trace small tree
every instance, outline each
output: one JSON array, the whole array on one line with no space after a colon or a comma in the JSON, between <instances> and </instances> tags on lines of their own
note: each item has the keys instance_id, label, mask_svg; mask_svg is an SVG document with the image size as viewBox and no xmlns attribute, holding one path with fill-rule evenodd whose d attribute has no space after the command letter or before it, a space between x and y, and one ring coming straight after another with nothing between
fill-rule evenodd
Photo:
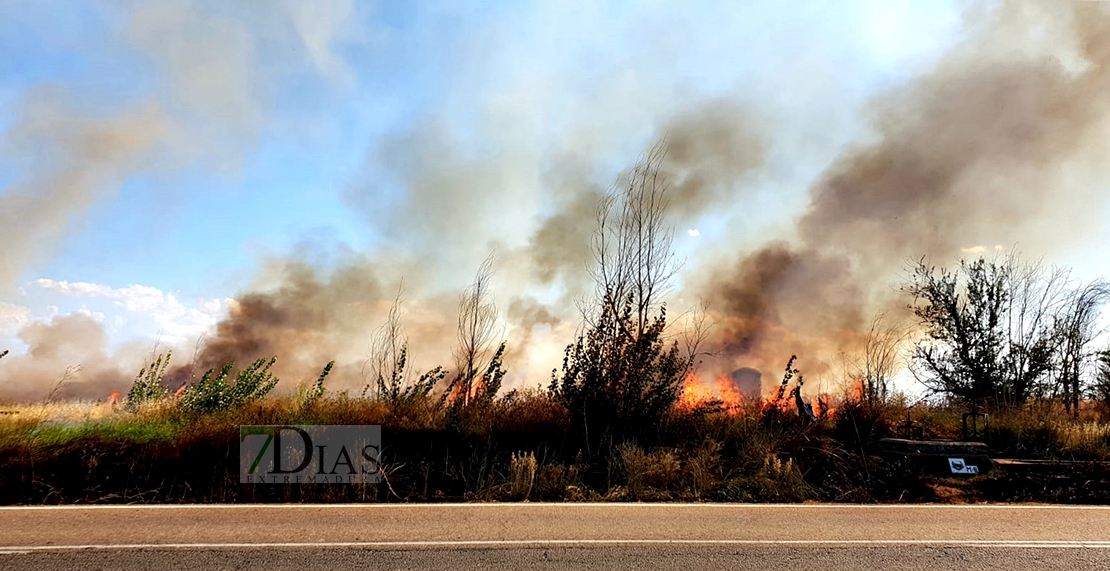
<instances>
[{"instance_id":1,"label":"small tree","mask_svg":"<svg viewBox=\"0 0 1110 571\"><path fill-rule=\"evenodd\" d=\"M903 360L904 344L908 337L908 330L903 323L893 322L885 313L881 313L872 320L864 345L863 355L854 366L853 377L858 379L862 386L862 397L870 404L885 402L890 394L890 380L898 369Z\"/></svg>"},{"instance_id":2,"label":"small tree","mask_svg":"<svg viewBox=\"0 0 1110 571\"><path fill-rule=\"evenodd\" d=\"M181 409L194 414L205 414L236 409L261 400L277 385L278 379L270 369L276 361L276 356L269 359L261 358L237 373L234 382L229 382L230 374L234 367L234 363L228 363L217 374L213 368L206 372L199 381L185 389L180 402Z\"/></svg>"},{"instance_id":3,"label":"small tree","mask_svg":"<svg viewBox=\"0 0 1110 571\"><path fill-rule=\"evenodd\" d=\"M659 426L660 421L678 400L685 375L692 368L692 358L680 351L677 342L667 343L663 335L666 322L665 308L661 308L652 322L637 335L634 303L627 295L619 313L613 310L614 304L608 301L595 322L566 349L561 374L554 371L550 389L554 397L571 411L573 425L580 431L589 452L594 452L602 442L622 439L630 435L648 435Z\"/></svg>"},{"instance_id":4,"label":"small tree","mask_svg":"<svg viewBox=\"0 0 1110 571\"><path fill-rule=\"evenodd\" d=\"M667 223L666 183L659 171L665 148L658 144L604 198L597 211L597 226L592 244L593 262L590 270L596 286L594 301L583 306L584 327L574 343L567 347L561 371L554 371L549 389L554 397L571 411L573 428L584 441L588 454L598 451L601 443L633 435L646 436L658 428L667 412L677 403L685 375L692 369L694 354L680 351L677 341L666 341L666 309L661 300L678 268L672 251L673 229Z\"/></svg>"},{"instance_id":5,"label":"small tree","mask_svg":"<svg viewBox=\"0 0 1110 571\"><path fill-rule=\"evenodd\" d=\"M928 339L916 347L913 358L924 367L925 374L919 378L926 386L936 391L969 401L999 398L1003 385L1001 358L1005 336L1002 326L1009 298L1007 268L980 258L972 262L961 261L958 271L928 267L921 260L914 266L910 281L902 288L914 298L911 308L924 327Z\"/></svg>"},{"instance_id":6,"label":"small tree","mask_svg":"<svg viewBox=\"0 0 1110 571\"><path fill-rule=\"evenodd\" d=\"M416 379L412 379L414 372L408 363L408 339L403 327L401 316L402 297L400 290L391 306L385 323L376 330L372 337L369 357L363 365L363 377L369 381L361 393L364 398L374 388L376 397L388 403L395 408L411 405L427 397L447 373L441 366L418 375Z\"/></svg>"},{"instance_id":7,"label":"small tree","mask_svg":"<svg viewBox=\"0 0 1110 571\"><path fill-rule=\"evenodd\" d=\"M324 368L314 384L309 386L302 395L301 402L301 409L304 410L309 408L321 399L324 395L326 390L324 384L327 377L335 365L334 360L326 364Z\"/></svg>"},{"instance_id":8,"label":"small tree","mask_svg":"<svg viewBox=\"0 0 1110 571\"><path fill-rule=\"evenodd\" d=\"M161 401L168 397L168 391L162 382L172 356L172 351L163 354L159 353L149 364L140 370L127 396L126 409L131 412L136 412L145 405Z\"/></svg>"},{"instance_id":9,"label":"small tree","mask_svg":"<svg viewBox=\"0 0 1110 571\"><path fill-rule=\"evenodd\" d=\"M444 400L450 400L453 407L467 407L474 401L482 405L492 402L500 388L505 372L502 365L506 344L502 341L492 356L490 351L495 341L497 329L497 309L492 300L490 284L493 273L493 257L489 256L480 266L472 283L464 291L460 298L457 332L458 345L455 350L456 375L449 384L444 394Z\"/></svg>"}]
</instances>

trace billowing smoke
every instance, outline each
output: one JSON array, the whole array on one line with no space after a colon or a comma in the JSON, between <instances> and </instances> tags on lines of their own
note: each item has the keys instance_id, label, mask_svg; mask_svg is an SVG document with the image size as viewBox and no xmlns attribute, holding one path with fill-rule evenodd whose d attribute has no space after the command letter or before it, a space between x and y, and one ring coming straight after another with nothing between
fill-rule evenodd
<instances>
[{"instance_id":1,"label":"billowing smoke","mask_svg":"<svg viewBox=\"0 0 1110 571\"><path fill-rule=\"evenodd\" d=\"M315 2L315 10L305 2L283 2L265 10L233 7L201 0L172 0L156 3L126 1L106 8L105 17L120 18L119 33L80 47L90 53L131 52L155 69L153 84L107 90L100 84L45 82L26 91L3 137L3 158L19 167L19 176L0 191L0 291L9 292L20 276L50 260L59 241L81 227L81 217L100 202L111 199L127 179L141 175L162 175L195 165L233 173L263 126L271 121L272 98L284 73L309 70L326 79L341 79L349 72L334 53L334 43L348 32L341 23L356 11L349 0ZM72 41L46 17L27 24L42 42L68 46ZM0 15L23 23L22 6L0 5ZM73 9L64 3L38 5L41 16ZM306 50L305 60L288 56Z\"/></svg>"},{"instance_id":2,"label":"billowing smoke","mask_svg":"<svg viewBox=\"0 0 1110 571\"><path fill-rule=\"evenodd\" d=\"M869 112L875 140L846 152L833 163L810 190L809 205L796 222L796 241L764 244L708 271L697 286L722 322L719 339L725 362L777 371L793 352L807 371L821 373L836 363L839 353L856 351L864 328L875 311L898 307L896 281L909 260L923 256L947 264L965 248L983 244L1017 245L1039 255L1078 242L1100 208L1105 194L1093 181L1107 176L1105 132L1110 114L1110 19L1102 7L1092 3L1058 4L1011 3L991 12L971 15L968 37L937 65L935 71L874 100Z\"/></svg>"},{"instance_id":3,"label":"billowing smoke","mask_svg":"<svg viewBox=\"0 0 1110 571\"><path fill-rule=\"evenodd\" d=\"M129 68L118 85L103 83L101 70L66 81L51 81L26 87L0 139L0 159L12 167L0 185L0 296L15 294L20 282L52 260L65 240L81 231L90 210L115 198L123 184L137 177L149 177L157 188L188 167L233 175L264 126L273 126L273 98L286 74L309 72L341 85L349 82L349 69L336 57L334 44L353 32L345 22L359 10L348 0L276 3L265 10L204 0L172 0L158 3L126 2L81 6L113 24L109 36L72 35L71 20L56 26L55 17L76 10L66 3L40 3L31 9L11 3L0 4L0 19L35 36L38 43L63 52L77 49L93 56L93 65L102 64L101 54L129 54L152 69L151 82L133 81L136 71ZM75 314L41 322L20 321L19 338L29 347L26 355L10 355L0 370L0 397L41 398L70 370L61 393L69 397L104 396L131 381L144 356L125 346L118 355L109 353L102 325L93 317ZM173 190L162 191L157 217L172 219Z\"/></svg>"},{"instance_id":4,"label":"billowing smoke","mask_svg":"<svg viewBox=\"0 0 1110 571\"><path fill-rule=\"evenodd\" d=\"M197 376L207 368L277 355L283 379L310 380L327 360L338 359L334 387L361 389L369 339L401 291L405 326L417 368L449 363L459 295L485 256L496 251L493 291L509 346L510 385L543 384L579 325L578 300L591 292L588 273L595 209L618 169L605 162L632 143L644 150L663 140L668 148L660 167L670 186L671 221L678 227L741 212L750 220L771 219L764 183L785 171L783 156L813 161L807 130L768 119L772 105L737 89L735 96L680 98L641 79L601 79L594 98L557 106L545 97L490 101L473 137L435 116L379 140L345 193L348 204L376 231L380 248L322 264L311 251L269 261L202 344L195 362L174 374ZM1110 120L1110 20L1100 6L1016 3L972 8L961 41L926 74L885 91L865 107L866 136L834 158L808 189L808 201L783 236L725 231L722 241L700 243L684 267L671 308L704 298L717 325L709 342L719 356L709 364L725 375L744 366L770 384L792 353L807 374L830 372L843 352L855 352L874 312L900 305L895 285L907 260L928 256L944 263L970 246L1014 243L1036 255L1073 242L1097 213L1107 148L1100 136ZM253 98L268 86L253 35L233 18L213 35L227 44L205 57L181 48L189 42L164 37L158 22L183 20L173 33L201 30L212 21L179 11L182 3L136 14L131 39L168 71L166 88L185 99L172 104L160 99L107 117L57 120L59 105L26 115L25 125L8 133L65 160L47 158L15 187L37 191L0 193L0 238L19 220L33 225L1 251L0 279L10 284L38 254L65 233L71 220L153 156L171 157L179 164L218 156L232 165L235 147L214 152L182 151L206 140L193 124L198 116L247 140L267 121L264 105ZM342 79L351 72L327 47L336 21L308 19L294 26L319 74ZM101 350L56 349L26 325L25 342L56 371L59 359L101 362ZM534 134L548 123L560 125L551 144ZM797 117L819 118L824 111L798 110ZM230 89L226 95L205 89L206 82ZM214 69L198 63L195 58L220 60Z\"/></svg>"},{"instance_id":5,"label":"billowing smoke","mask_svg":"<svg viewBox=\"0 0 1110 571\"><path fill-rule=\"evenodd\" d=\"M175 369L170 383L183 382L230 362L242 366L256 359L279 356L275 369L280 378L289 380L288 386L301 381L309 381L328 361L337 360L337 365L330 378L331 386L351 391L359 390L371 381L364 366L369 355L370 338L383 321L399 293L404 326L413 359L420 361L442 360L449 352L454 331L452 306L435 298L413 299L405 294L403 286L382 275L377 264L360 256L350 256L329 271L301 261L271 261L263 272L274 285L239 295L229 308L229 314L203 343L194 361Z\"/></svg>"},{"instance_id":6,"label":"billowing smoke","mask_svg":"<svg viewBox=\"0 0 1110 571\"><path fill-rule=\"evenodd\" d=\"M19 336L29 349L25 354L9 355L3 359L3 394L6 399L25 401L80 399L105 399L114 391L126 392L137 370L119 369L142 363L144 349L137 346L128 346L114 352L107 351L107 340L100 323L90 315L75 313L56 317L48 321L30 323L21 329Z\"/></svg>"},{"instance_id":7,"label":"billowing smoke","mask_svg":"<svg viewBox=\"0 0 1110 571\"><path fill-rule=\"evenodd\" d=\"M52 254L51 250L77 216L114 191L128 173L132 172L142 160L149 159L152 148L163 139L169 128L167 117L156 105L145 104L111 117L90 116L75 109L67 94L45 88L27 99L20 114L23 120L8 132L8 146L12 149L33 149L34 154L23 178L14 183L0 195L0 291L9 291L28 264Z\"/></svg>"}]
</instances>

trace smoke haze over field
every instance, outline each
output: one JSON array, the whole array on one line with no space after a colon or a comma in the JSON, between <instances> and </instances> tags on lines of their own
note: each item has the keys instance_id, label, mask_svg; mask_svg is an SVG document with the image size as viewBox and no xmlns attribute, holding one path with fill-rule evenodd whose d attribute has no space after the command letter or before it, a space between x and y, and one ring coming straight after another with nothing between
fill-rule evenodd
<instances>
[{"instance_id":1,"label":"smoke haze over field","mask_svg":"<svg viewBox=\"0 0 1110 571\"><path fill-rule=\"evenodd\" d=\"M1074 244L1096 217L1106 193L1095 181L1107 175L1105 132L1110 116L1110 23L1102 6L1077 3L1074 14L1062 14L1058 5L1015 3L972 18L970 36L939 62L935 71L875 99L868 113L876 131L875 141L844 152L811 187L809 205L797 221L797 241L766 244L711 273L698 287L718 311L724 352L741 360L751 355L765 371L789 352L797 352L809 364L819 355L829 365L838 352L855 350L874 311L898 304L889 286L909 260L923 256L945 263L967 244L1018 244L1039 254Z\"/></svg>"},{"instance_id":2,"label":"smoke haze over field","mask_svg":"<svg viewBox=\"0 0 1110 571\"><path fill-rule=\"evenodd\" d=\"M662 140L668 148L660 167L669 182L670 213L684 265L669 299L672 317L703 299L716 326L708 345L718 355L704 364L716 373L754 366L770 384L792 353L804 372L833 380L842 354L856 352L874 313L902 306L895 287L908 260L923 257L946 265L968 247L1016 244L1029 254L1050 256L1088 240L1104 208L1110 102L1110 17L1100 4L978 3L967 9L955 40L911 75L856 93L825 39L800 40L799 60L752 54L754 70L729 78L725 88L698 90L686 85L685 69L699 52L667 54L683 37L683 25L652 12L645 20L665 31L647 47L629 39L631 60L622 52L581 78L558 65L546 75L515 60L496 30L451 61L461 79L433 110L375 136L338 187L343 202L374 235L366 247L338 246L326 238L286 253L265 252L258 271L214 317L192 372L277 354L282 378L308 381L329 359L339 361L332 381L337 388L361 389L369 337L402 290L406 331L419 368L450 363L459 294L489 252L496 252L494 292L509 345L509 386L545 385L580 323L577 301L589 294L590 242L598 200L635 157ZM323 82L357 86L349 53L336 48L338 19L312 19L297 9L282 13L291 34L269 20L256 29L239 15L202 3L182 2L141 10L126 25L129 45L149 58L164 83L148 98L109 114L86 112L64 88L58 97L28 97L5 136L28 167L0 195L0 285L12 289L73 230L73 222L137 175L196 167L231 171L274 120L286 76L276 72L262 46L279 37L286 51L306 50L305 66ZM136 347L108 348L103 320L88 312L31 320L12 297L12 326L28 350L0 361L0 397L23 399L44 396L69 364L85 367L66 396L100 396L127 387L144 353ZM584 60L597 40L586 21L579 30ZM505 78L481 66L487 60L513 71ZM561 46L564 37L540 35L534 42ZM341 15L352 6L341 2L320 13ZM215 43L199 53L187 48L202 38ZM179 366L193 346L179 339ZM698 238L681 231L701 227Z\"/></svg>"}]
</instances>

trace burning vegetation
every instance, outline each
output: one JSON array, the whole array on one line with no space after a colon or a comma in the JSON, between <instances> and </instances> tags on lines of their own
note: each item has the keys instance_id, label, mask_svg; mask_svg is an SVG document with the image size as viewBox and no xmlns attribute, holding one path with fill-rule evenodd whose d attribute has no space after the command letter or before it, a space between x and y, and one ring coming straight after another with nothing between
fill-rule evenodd
<instances>
[{"instance_id":1,"label":"burning vegetation","mask_svg":"<svg viewBox=\"0 0 1110 571\"><path fill-rule=\"evenodd\" d=\"M978 244L1017 243L1041 253L1062 249L1057 227L1087 228L1104 196L1094 185L1075 184L1076 172L1104 174L1107 155L1102 139L1110 112L1110 16L1094 2L1050 10L1042 5L1003 3L994 12L969 22L969 32L931 72L878 96L869 109L871 139L838 155L812 185L788 236L708 253L685 269L675 254L673 229L714 209L736 206L747 179L764 167L773 143L742 123L749 113L728 102L691 109L666 121L656 144L606 191L570 167L555 177L563 193L524 246L507 246L480 264L469 285L445 292L424 284L406 301L400 274L429 284L457 247L473 247L465 227L448 237L455 197L427 196L439 171L404 173L416 206L432 213L416 222L431 262L384 254L349 254L319 265L308 255L268 261L256 287L239 295L187 364L170 366L171 352L150 357L133 382L107 350L103 328L87 316L71 315L28 325L20 333L27 355L0 354L0 386L11 401L95 398L110 411L81 422L30 406L4 418L0 475L4 502L134 500L257 501L259 493L233 482L232 427L242 423L382 423L393 455L383 487L282 491L296 499L376 500L508 499L932 500L930 483L876 453L877 439L898 435L898 421L914 415L924 438L956 438L956 417L971 406L991 411L994 419L984 439L993 450L1017 456L1087 461L1110 459L1110 358L1100 326L1110 286L996 250L991 256ZM73 145L103 147L110 164L130 162L167 134L157 109L99 127L79 121ZM967 485L967 498L1106 501L1105 486L1089 491L1069 480L1052 493L1004 474ZM67 211L85 186L60 184L88 169L84 163L65 165L44 199L14 209L0 201L0 238L28 212ZM110 492L65 481L67 472L125 484ZM142 476L120 477L148 448L158 463ZM675 299L704 299L701 308L675 319ZM13 260L26 257L28 236L14 240ZM768 386L763 372L778 371L789 355L780 383ZM1081 473L1092 482L1108 482L1104 469ZM962 250L969 254L956 265L935 264ZM916 402L904 391L910 382L927 394ZM506 291L513 295L503 315L494 300ZM538 349L564 346L561 363ZM295 387L278 379L316 379Z\"/></svg>"}]
</instances>

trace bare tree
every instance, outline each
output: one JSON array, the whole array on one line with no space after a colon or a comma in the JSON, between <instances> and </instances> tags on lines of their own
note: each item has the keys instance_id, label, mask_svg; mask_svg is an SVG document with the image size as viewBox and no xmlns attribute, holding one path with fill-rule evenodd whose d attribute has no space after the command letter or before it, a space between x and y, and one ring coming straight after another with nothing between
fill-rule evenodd
<instances>
[{"instance_id":1,"label":"bare tree","mask_svg":"<svg viewBox=\"0 0 1110 571\"><path fill-rule=\"evenodd\" d=\"M659 172L666 145L661 142L636 164L603 199L597 211L597 226L592 243L593 263L590 270L596 286L594 302L582 307L584 325L574 343L567 347L561 371L554 371L550 388L554 397L571 411L573 438L580 440L588 454L596 453L633 433L644 439L658 428L678 398L683 378L691 369L705 330L690 332L685 354L677 341L664 336L667 320L663 299L679 266L672 251L673 227L668 224L665 177Z\"/></svg>"},{"instance_id":2,"label":"bare tree","mask_svg":"<svg viewBox=\"0 0 1110 571\"><path fill-rule=\"evenodd\" d=\"M481 371L487 368L492 349L497 337L497 308L492 300L490 284L493 273L493 264L494 258L492 254L480 265L473 281L464 291L460 297L457 336L458 345L455 350L454 355L457 373L446 391L461 399L461 405L468 406L475 392L475 382L480 379Z\"/></svg>"},{"instance_id":3,"label":"bare tree","mask_svg":"<svg viewBox=\"0 0 1110 571\"><path fill-rule=\"evenodd\" d=\"M703 350L706 341L716 326L717 322L710 319L709 307L705 302L701 302L694 308L683 316L686 322L681 331L681 335L684 352L692 366L695 365L699 356L710 356L717 355L716 351L707 351Z\"/></svg>"},{"instance_id":4,"label":"bare tree","mask_svg":"<svg viewBox=\"0 0 1110 571\"><path fill-rule=\"evenodd\" d=\"M1012 404L1018 404L1027 396L1043 395L1048 387L1049 374L1053 368L1054 338L1053 324L1068 295L1069 271L1061 268L1046 269L1039 260L1026 263L1020 262L1016 252L1011 252L1003 260L1008 286L1005 319L1006 336L1005 347L1001 363L1009 390L1001 396Z\"/></svg>"},{"instance_id":5,"label":"bare tree","mask_svg":"<svg viewBox=\"0 0 1110 571\"><path fill-rule=\"evenodd\" d=\"M55 384L46 397L47 402L53 401L55 396L81 372L83 367L80 365L67 366L62 376Z\"/></svg>"},{"instance_id":6,"label":"bare tree","mask_svg":"<svg viewBox=\"0 0 1110 571\"><path fill-rule=\"evenodd\" d=\"M374 389L373 397L387 401L395 405L408 403L428 395L434 387L446 374L440 366L418 376L415 381L411 378L414 374L408 360L408 338L404 330L401 318L402 290L399 286L398 292L389 310L385 323L374 331L371 339L369 357L363 364L362 371L363 379L367 382L361 394L364 398Z\"/></svg>"},{"instance_id":7,"label":"bare tree","mask_svg":"<svg viewBox=\"0 0 1110 571\"><path fill-rule=\"evenodd\" d=\"M667 185L660 169L666 150L666 142L660 142L615 186L604 196L596 212L597 224L592 243L594 263L590 271L596 285L596 299L609 311L619 313L624 302L632 303L634 336L639 337L650 324L653 312L660 307L662 297L666 294L672 279L680 267L672 251L674 228L667 223ZM592 322L597 313L587 313L587 320ZM591 306L595 312L601 307Z\"/></svg>"},{"instance_id":8,"label":"bare tree","mask_svg":"<svg viewBox=\"0 0 1110 571\"><path fill-rule=\"evenodd\" d=\"M1058 342L1058 381L1067 412L1078 418L1080 401L1083 390L1082 379L1084 371L1097 360L1098 352L1090 350L1090 346L1099 333L1096 328L1101 308L1110 297L1110 284L1099 280L1081 286L1071 292L1056 317L1055 326Z\"/></svg>"},{"instance_id":9,"label":"bare tree","mask_svg":"<svg viewBox=\"0 0 1110 571\"><path fill-rule=\"evenodd\" d=\"M888 400L890 381L902 362L902 352L909 335L909 330L905 323L893 321L883 312L873 318L865 341L862 361L858 364L855 376L859 378L863 385L863 397L872 403L882 402Z\"/></svg>"},{"instance_id":10,"label":"bare tree","mask_svg":"<svg viewBox=\"0 0 1110 571\"><path fill-rule=\"evenodd\" d=\"M400 286L387 314L386 320L382 325L375 329L371 337L369 349L369 354L362 367L362 376L366 384L363 390L363 396L380 397L383 382L387 378L392 377L398 362L407 344L407 337L404 332L400 316L402 297L402 290Z\"/></svg>"}]
</instances>

